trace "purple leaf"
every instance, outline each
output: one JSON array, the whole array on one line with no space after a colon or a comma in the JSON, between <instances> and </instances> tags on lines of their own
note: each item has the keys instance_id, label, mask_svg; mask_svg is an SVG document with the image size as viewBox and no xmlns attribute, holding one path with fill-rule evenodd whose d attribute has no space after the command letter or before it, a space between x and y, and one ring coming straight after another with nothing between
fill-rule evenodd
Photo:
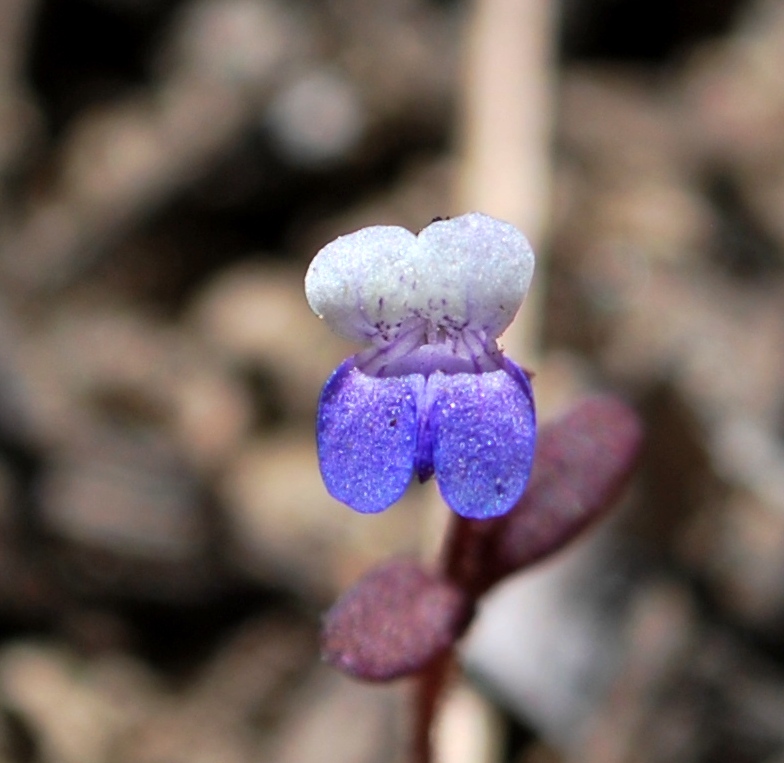
<instances>
[{"instance_id":1,"label":"purple leaf","mask_svg":"<svg viewBox=\"0 0 784 763\"><path fill-rule=\"evenodd\" d=\"M501 521L488 537L482 556L491 565L485 568L484 588L560 549L611 506L633 472L642 442L642 425L635 412L619 400L606 396L586 399L561 418L541 428L532 475L527 491L517 506Z\"/></svg>"},{"instance_id":2,"label":"purple leaf","mask_svg":"<svg viewBox=\"0 0 784 763\"><path fill-rule=\"evenodd\" d=\"M370 572L338 600L325 617L322 632L322 654L326 661L352 676L369 681L385 681L418 672L452 645L462 633L470 620L473 610L469 598L457 586L426 571L413 561L398 559L387 563Z\"/></svg>"}]
</instances>

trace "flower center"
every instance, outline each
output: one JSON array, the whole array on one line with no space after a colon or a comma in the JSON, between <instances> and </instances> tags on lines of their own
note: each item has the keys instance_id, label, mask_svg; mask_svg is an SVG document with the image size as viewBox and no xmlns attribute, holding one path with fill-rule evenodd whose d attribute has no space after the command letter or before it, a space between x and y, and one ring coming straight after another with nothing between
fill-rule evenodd
<instances>
[{"instance_id":1,"label":"flower center","mask_svg":"<svg viewBox=\"0 0 784 763\"><path fill-rule=\"evenodd\" d=\"M501 355L495 339L488 339L482 331L441 321L437 323L419 317L406 321L392 338L380 332L372 337L372 346L357 355L357 368L369 375L379 377L401 376L411 374L420 374L426 377L438 370L448 374L495 371L501 367Z\"/></svg>"}]
</instances>

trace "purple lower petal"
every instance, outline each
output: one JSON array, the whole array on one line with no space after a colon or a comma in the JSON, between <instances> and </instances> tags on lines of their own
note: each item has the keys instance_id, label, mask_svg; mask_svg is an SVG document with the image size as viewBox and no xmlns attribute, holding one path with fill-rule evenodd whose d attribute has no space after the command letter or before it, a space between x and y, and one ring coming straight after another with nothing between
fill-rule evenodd
<instances>
[{"instance_id":1,"label":"purple lower petal","mask_svg":"<svg viewBox=\"0 0 784 763\"><path fill-rule=\"evenodd\" d=\"M321 471L326 486L331 495L362 513L381 512L400 498L409 483L414 466L417 441L417 403L424 388L424 377L417 375L381 378L368 375L356 369L353 358L341 364L326 383L320 398L317 428L317 441Z\"/></svg>"},{"instance_id":2,"label":"purple lower petal","mask_svg":"<svg viewBox=\"0 0 784 763\"><path fill-rule=\"evenodd\" d=\"M514 364L506 359L504 368L493 372L445 374L438 372L428 378L427 396L430 403L430 424L433 440L433 453L435 473L444 500L457 514L472 519L483 519L502 515L509 511L521 496L529 477L534 451L536 428L532 389L526 375Z\"/></svg>"}]
</instances>

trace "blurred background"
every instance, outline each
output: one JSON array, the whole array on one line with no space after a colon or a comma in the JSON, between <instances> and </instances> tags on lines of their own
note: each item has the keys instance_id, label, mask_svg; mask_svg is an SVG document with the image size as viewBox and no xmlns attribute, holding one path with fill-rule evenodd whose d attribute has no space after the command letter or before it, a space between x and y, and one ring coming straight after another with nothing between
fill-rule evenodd
<instances>
[{"instance_id":1,"label":"blurred background","mask_svg":"<svg viewBox=\"0 0 784 763\"><path fill-rule=\"evenodd\" d=\"M405 727L400 687L372 688L352 683L318 663L319 614L375 560L428 547L446 512L427 489L413 488L401 503L377 518L357 516L324 493L312 441L316 400L329 371L355 350L329 334L305 304L301 281L312 254L335 236L369 224L400 224L417 231L435 217L479 208L522 225L538 246L537 288L523 326L507 339L508 354L533 371L541 418L557 413L587 391L614 391L633 403L646 421L648 443L638 479L612 521L492 597L465 650L471 680L449 702L442 761L783 763L784 746L784 3L774 0L474 0L0 0L0 763L378 763L401 760Z\"/></svg>"}]
</instances>

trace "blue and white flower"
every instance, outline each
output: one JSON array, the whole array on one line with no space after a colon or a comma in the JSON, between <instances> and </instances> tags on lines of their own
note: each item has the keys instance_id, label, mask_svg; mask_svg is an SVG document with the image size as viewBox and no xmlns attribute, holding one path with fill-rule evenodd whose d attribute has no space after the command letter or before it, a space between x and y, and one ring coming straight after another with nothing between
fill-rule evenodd
<instances>
[{"instance_id":1,"label":"blue and white flower","mask_svg":"<svg viewBox=\"0 0 784 763\"><path fill-rule=\"evenodd\" d=\"M522 495L532 466L536 430L533 394L527 374L498 350L497 338L511 322L528 291L534 268L534 255L526 238L511 225L476 212L447 220L435 220L417 235L399 226L372 226L338 238L315 255L305 278L305 291L311 308L333 331L367 347L341 364L326 383L319 402L317 440L322 475L329 493L361 513L381 512L401 497L414 473L422 482L434 474L444 500L456 513L468 518L487 518L506 514Z\"/></svg>"}]
</instances>

